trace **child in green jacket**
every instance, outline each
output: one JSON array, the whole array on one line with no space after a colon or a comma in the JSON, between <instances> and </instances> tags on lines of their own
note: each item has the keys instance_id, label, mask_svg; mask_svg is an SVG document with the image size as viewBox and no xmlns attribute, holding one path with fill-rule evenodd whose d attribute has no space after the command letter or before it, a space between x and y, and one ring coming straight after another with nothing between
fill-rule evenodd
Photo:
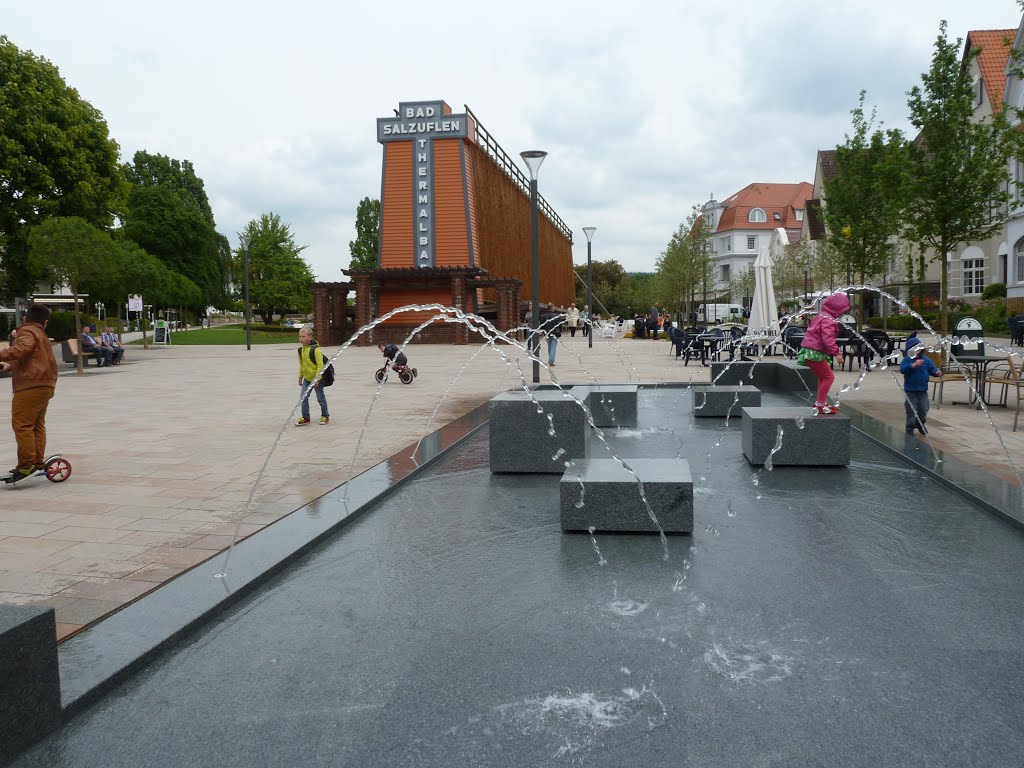
<instances>
[{"instance_id":1,"label":"child in green jacket","mask_svg":"<svg viewBox=\"0 0 1024 768\"><path fill-rule=\"evenodd\" d=\"M328 425L330 420L325 392L318 375L325 365L325 358L317 343L313 338L313 327L308 324L302 327L299 332L299 338L302 345L298 350L299 358L299 368L298 381L301 391L301 418L296 422L296 426L303 426L311 423L309 400L306 394L311 385L321 411L320 425Z\"/></svg>"}]
</instances>

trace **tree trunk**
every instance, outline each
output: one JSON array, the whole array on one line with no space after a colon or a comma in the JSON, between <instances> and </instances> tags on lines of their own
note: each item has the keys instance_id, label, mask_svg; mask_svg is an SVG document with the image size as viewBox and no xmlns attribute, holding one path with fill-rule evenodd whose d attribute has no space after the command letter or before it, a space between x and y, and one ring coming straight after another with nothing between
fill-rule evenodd
<instances>
[{"instance_id":1,"label":"tree trunk","mask_svg":"<svg viewBox=\"0 0 1024 768\"><path fill-rule=\"evenodd\" d=\"M75 320L74 325L77 334L76 373L78 375L84 375L84 362L81 333L82 329L79 309L78 306L78 292L77 285L72 285L74 316Z\"/></svg>"},{"instance_id":2,"label":"tree trunk","mask_svg":"<svg viewBox=\"0 0 1024 768\"><path fill-rule=\"evenodd\" d=\"M940 332L943 337L947 336L949 332L948 280L948 261L946 257L946 248L943 246L940 251L941 267L940 290L940 305L941 313Z\"/></svg>"}]
</instances>

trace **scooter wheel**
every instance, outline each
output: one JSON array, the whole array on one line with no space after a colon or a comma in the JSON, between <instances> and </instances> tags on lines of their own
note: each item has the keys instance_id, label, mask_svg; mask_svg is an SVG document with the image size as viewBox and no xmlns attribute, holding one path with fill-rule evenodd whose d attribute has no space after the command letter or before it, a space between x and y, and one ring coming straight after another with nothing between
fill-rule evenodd
<instances>
[{"instance_id":1,"label":"scooter wheel","mask_svg":"<svg viewBox=\"0 0 1024 768\"><path fill-rule=\"evenodd\" d=\"M408 370L403 370L399 376L401 383L406 384L411 384L414 378L412 372Z\"/></svg>"},{"instance_id":2,"label":"scooter wheel","mask_svg":"<svg viewBox=\"0 0 1024 768\"><path fill-rule=\"evenodd\" d=\"M52 458L45 465L46 478L52 482L62 482L70 477L72 470L70 462L63 458Z\"/></svg>"},{"instance_id":3,"label":"scooter wheel","mask_svg":"<svg viewBox=\"0 0 1024 768\"><path fill-rule=\"evenodd\" d=\"M376 371L375 375L376 383L380 384L387 380L387 373L386 369L382 368Z\"/></svg>"}]
</instances>

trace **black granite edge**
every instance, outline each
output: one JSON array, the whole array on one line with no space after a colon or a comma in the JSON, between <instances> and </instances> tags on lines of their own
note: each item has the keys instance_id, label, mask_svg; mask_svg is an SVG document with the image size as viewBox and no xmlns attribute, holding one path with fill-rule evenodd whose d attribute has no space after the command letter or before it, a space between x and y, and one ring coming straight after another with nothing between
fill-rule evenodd
<instances>
[{"instance_id":1,"label":"black granite edge","mask_svg":"<svg viewBox=\"0 0 1024 768\"><path fill-rule=\"evenodd\" d=\"M415 443L235 545L227 578L215 578L225 565L223 551L61 644L58 649L61 683L61 697L65 721L72 718L186 636L239 600L379 503L487 425L487 402L424 438L414 459ZM336 512L332 515L326 514L327 501ZM344 513L337 516L339 503Z\"/></svg>"},{"instance_id":2,"label":"black granite edge","mask_svg":"<svg viewBox=\"0 0 1024 768\"><path fill-rule=\"evenodd\" d=\"M859 434L912 467L921 471L961 497L1005 523L1024 532L1024 492L1006 481L958 458L919 440L913 436L907 437L905 431L894 428L844 403L844 411L851 417L851 427ZM920 453L929 459L928 464L913 454L918 451L908 451L908 441L920 448ZM937 457L942 461L937 467L933 460Z\"/></svg>"}]
</instances>

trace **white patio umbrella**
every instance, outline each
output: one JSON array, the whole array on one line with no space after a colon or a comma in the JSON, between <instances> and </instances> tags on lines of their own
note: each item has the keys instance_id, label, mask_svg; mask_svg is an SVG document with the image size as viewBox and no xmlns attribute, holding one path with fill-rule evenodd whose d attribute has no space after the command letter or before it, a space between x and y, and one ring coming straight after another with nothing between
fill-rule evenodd
<instances>
[{"instance_id":1,"label":"white patio umbrella","mask_svg":"<svg viewBox=\"0 0 1024 768\"><path fill-rule=\"evenodd\" d=\"M772 276L772 271L773 262L767 247L762 247L753 265L755 280L753 296L748 324L748 335L778 336L779 332L779 326L777 314L777 303L775 297Z\"/></svg>"}]
</instances>

